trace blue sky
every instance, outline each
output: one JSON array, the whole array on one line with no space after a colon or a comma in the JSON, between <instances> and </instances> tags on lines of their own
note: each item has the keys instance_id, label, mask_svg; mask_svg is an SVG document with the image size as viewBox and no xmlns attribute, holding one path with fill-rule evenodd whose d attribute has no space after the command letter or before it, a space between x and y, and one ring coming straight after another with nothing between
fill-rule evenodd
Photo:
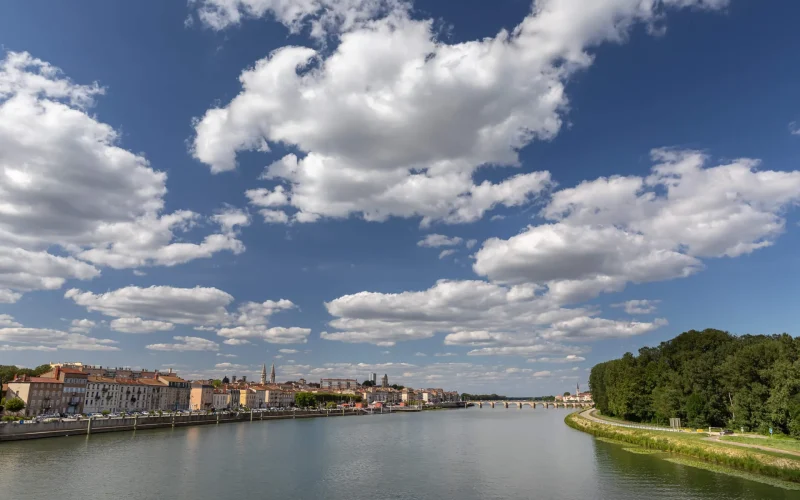
<instances>
[{"instance_id":1,"label":"blue sky","mask_svg":"<svg viewBox=\"0 0 800 500\"><path fill-rule=\"evenodd\" d=\"M53 360L176 369L187 376L256 375L262 362L275 362L279 378L366 377L373 370L405 385L524 395L560 392L586 380L592 364L670 338L687 329L718 328L737 333L795 333L797 284L800 118L797 18L800 7L789 1L764 5L736 0L641 0L563 1L445 2L385 0L342 1L198 0L191 2L86 2L77 6L36 0L5 5L0 20L0 170L0 364L36 365Z\"/></svg>"}]
</instances>

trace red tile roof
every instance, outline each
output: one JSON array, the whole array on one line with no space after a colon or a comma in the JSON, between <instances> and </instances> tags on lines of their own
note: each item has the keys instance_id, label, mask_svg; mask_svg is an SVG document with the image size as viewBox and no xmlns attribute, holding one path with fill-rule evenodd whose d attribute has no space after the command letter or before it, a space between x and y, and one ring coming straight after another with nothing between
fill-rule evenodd
<instances>
[{"instance_id":1,"label":"red tile roof","mask_svg":"<svg viewBox=\"0 0 800 500\"><path fill-rule=\"evenodd\" d=\"M27 377L24 379L20 378L12 381L9 383L25 383L29 382L36 383L57 383L61 385L62 381L53 378L39 377Z\"/></svg>"}]
</instances>

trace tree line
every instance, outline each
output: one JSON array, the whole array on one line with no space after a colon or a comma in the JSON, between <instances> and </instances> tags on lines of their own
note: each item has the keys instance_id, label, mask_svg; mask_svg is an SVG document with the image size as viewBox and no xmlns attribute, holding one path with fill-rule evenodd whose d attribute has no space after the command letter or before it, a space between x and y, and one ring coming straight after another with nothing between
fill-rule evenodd
<instances>
[{"instance_id":1,"label":"tree line","mask_svg":"<svg viewBox=\"0 0 800 500\"><path fill-rule=\"evenodd\" d=\"M37 377L51 370L51 366L48 364L44 364L32 369L28 368L18 367L14 365L0 365L0 383L7 383L13 379L15 375L26 375L34 377Z\"/></svg>"},{"instance_id":2,"label":"tree line","mask_svg":"<svg viewBox=\"0 0 800 500\"><path fill-rule=\"evenodd\" d=\"M530 396L516 397L510 397L502 395L492 394L477 394L461 393L461 401L487 401L491 400L498 401L526 401L530 400L539 401L554 401L555 397L551 395L547 396L529 397Z\"/></svg>"},{"instance_id":3,"label":"tree line","mask_svg":"<svg viewBox=\"0 0 800 500\"><path fill-rule=\"evenodd\" d=\"M702 331L690 330L656 347L643 347L636 356L629 352L617 359L598 364L591 369L589 384L596 407L604 414L638 422L667 423L670 418L681 418L684 426L697 427L716 426L765 433L771 428L776 432L800 437L800 341L787 334L734 336L725 331L707 329Z\"/></svg>"},{"instance_id":4,"label":"tree line","mask_svg":"<svg viewBox=\"0 0 800 500\"><path fill-rule=\"evenodd\" d=\"M340 402L360 402L363 398L359 395L346 395L330 393L321 393L297 392L295 395L295 405L299 407L310 407L315 408L323 404L329 407L335 407Z\"/></svg>"}]
</instances>

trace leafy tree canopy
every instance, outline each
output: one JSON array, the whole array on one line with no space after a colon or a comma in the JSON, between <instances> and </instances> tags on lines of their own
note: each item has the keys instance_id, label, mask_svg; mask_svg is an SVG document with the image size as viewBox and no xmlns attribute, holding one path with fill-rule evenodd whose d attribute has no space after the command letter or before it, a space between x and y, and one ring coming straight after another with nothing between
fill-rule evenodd
<instances>
[{"instance_id":1,"label":"leafy tree canopy","mask_svg":"<svg viewBox=\"0 0 800 500\"><path fill-rule=\"evenodd\" d=\"M702 331L690 330L656 347L644 347L635 355L629 352L617 359L598 364L592 368L589 384L595 404L602 413L635 421L667 423L669 418L681 418L684 426L699 427L714 426L765 432L771 427L777 432L800 437L800 341L787 334L734 336L724 331L708 329Z\"/></svg>"},{"instance_id":2,"label":"leafy tree canopy","mask_svg":"<svg viewBox=\"0 0 800 500\"><path fill-rule=\"evenodd\" d=\"M7 412L15 413L21 411L25 408L25 404L23 400L15 397L10 399L5 402L4 409Z\"/></svg>"}]
</instances>

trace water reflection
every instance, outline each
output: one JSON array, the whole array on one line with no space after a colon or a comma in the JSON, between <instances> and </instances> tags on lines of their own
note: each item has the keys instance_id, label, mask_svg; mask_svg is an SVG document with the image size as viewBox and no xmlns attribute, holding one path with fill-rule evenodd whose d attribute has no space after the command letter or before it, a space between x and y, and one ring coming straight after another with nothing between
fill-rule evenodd
<instances>
[{"instance_id":1,"label":"water reflection","mask_svg":"<svg viewBox=\"0 0 800 500\"><path fill-rule=\"evenodd\" d=\"M4 498L41 499L59 497L93 500L112 498L163 498L200 500L222 498L278 498L372 500L376 498L420 499L456 497L460 500L525 499L727 499L799 498L798 493L669 463L651 456L628 453L618 446L600 442L563 424L564 410L475 409L447 412L228 424L98 435L1 444L0 449L0 483Z\"/></svg>"}]
</instances>

